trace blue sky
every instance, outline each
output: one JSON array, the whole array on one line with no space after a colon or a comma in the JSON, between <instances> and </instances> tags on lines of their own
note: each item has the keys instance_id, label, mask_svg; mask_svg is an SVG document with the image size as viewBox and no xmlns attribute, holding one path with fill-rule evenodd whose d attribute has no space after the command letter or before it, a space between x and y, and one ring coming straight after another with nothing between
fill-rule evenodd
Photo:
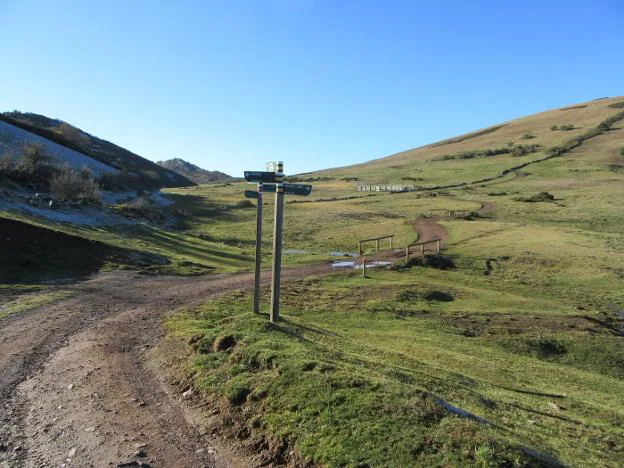
<instances>
[{"instance_id":1,"label":"blue sky","mask_svg":"<svg viewBox=\"0 0 624 468\"><path fill-rule=\"evenodd\" d=\"M181 157L201 166L240 175L244 169L261 169L268 160L284 159L287 174L361 162L546 109L600 97L624 94L624 2L620 0L569 1L333 1L329 0L201 1L132 1L0 0L0 30L3 34L0 81L0 109L30 111L62 119L153 160Z\"/></svg>"}]
</instances>

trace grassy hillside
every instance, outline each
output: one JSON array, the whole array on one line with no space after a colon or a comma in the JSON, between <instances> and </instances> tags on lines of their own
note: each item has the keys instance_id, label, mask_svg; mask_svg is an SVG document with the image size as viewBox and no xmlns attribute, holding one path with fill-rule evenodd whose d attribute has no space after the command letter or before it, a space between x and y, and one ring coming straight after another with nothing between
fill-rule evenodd
<instances>
[{"instance_id":1,"label":"grassy hillside","mask_svg":"<svg viewBox=\"0 0 624 468\"><path fill-rule=\"evenodd\" d=\"M588 102L536 114L467 134L357 165L321 171L312 175L319 177L358 177L361 182L378 183L401 183L421 185L432 185L468 182L495 175L520 163L534 161L548 155L549 151L585 134L610 117L624 111L616 105L624 100L624 96ZM517 147L533 147L531 152L523 154ZM501 153L491 155L479 154L488 150Z\"/></svg>"},{"instance_id":2,"label":"grassy hillside","mask_svg":"<svg viewBox=\"0 0 624 468\"><path fill-rule=\"evenodd\" d=\"M177 173L162 167L157 164L112 143L89 134L71 125L59 120L32 113L24 113L16 111L0 113L0 120L45 138L66 147L84 154L134 177L130 177L126 184L130 183L136 187L142 186L147 188L188 186L194 184L189 179Z\"/></svg>"},{"instance_id":3,"label":"grassy hillside","mask_svg":"<svg viewBox=\"0 0 624 468\"><path fill-rule=\"evenodd\" d=\"M254 447L259 433L269 437L267 444L282 455L293 446L303 459L331 466L407 466L414 465L525 466L530 465L619 466L623 453L624 303L624 213L619 207L624 190L624 98L612 98L550 111L365 164L297 176L315 185L309 199L288 198L285 210L285 248L305 252L285 255L286 263L330 261L330 250L355 251L357 239L394 232L398 247L417 240L412 222L435 208L485 210L467 219L436 219L448 234L444 254L456 268L441 271L418 263L389 270L372 270L366 279L359 272L291 283L284 287L284 321L276 327L250 312L250 295L236 294L172 316L168 323L171 338L192 342L185 371L195 386L212 398L229 400L234 434ZM188 222L189 232L233 245L252 245L255 227L255 210L251 206L217 219L195 217ZM171 190L177 204L192 212L215 203L241 203L245 183ZM354 177L363 182L450 185L448 189L424 190L397 194L356 192ZM486 156L486 150L538 143L539 150L518 157L508 152ZM268 196L265 254L270 248L272 205ZM235 344L224 350L220 343L231 335ZM551 130L551 126L574 125L572 130ZM520 162L532 163L499 175ZM470 151L480 153L469 157L456 156ZM422 178L417 183L403 177ZM493 180L470 183L487 177Z\"/></svg>"}]
</instances>

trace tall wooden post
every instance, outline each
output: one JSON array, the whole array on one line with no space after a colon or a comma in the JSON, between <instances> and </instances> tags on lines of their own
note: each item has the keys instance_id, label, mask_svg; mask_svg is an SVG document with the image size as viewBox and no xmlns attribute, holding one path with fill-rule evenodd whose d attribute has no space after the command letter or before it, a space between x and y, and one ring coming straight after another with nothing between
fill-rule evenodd
<instances>
[{"instance_id":1,"label":"tall wooden post","mask_svg":"<svg viewBox=\"0 0 624 468\"><path fill-rule=\"evenodd\" d=\"M376 251L379 251L379 239L376 239Z\"/></svg>"},{"instance_id":2,"label":"tall wooden post","mask_svg":"<svg viewBox=\"0 0 624 468\"><path fill-rule=\"evenodd\" d=\"M405 262L407 263L409 259L409 246L406 246L405 249Z\"/></svg>"},{"instance_id":3,"label":"tall wooden post","mask_svg":"<svg viewBox=\"0 0 624 468\"><path fill-rule=\"evenodd\" d=\"M260 293L262 250L262 223L263 201L263 186L262 182L258 182L257 187L258 192L257 205L257 215L256 238L255 265L254 291L253 304L253 313L260 313Z\"/></svg>"},{"instance_id":4,"label":"tall wooden post","mask_svg":"<svg viewBox=\"0 0 624 468\"><path fill-rule=\"evenodd\" d=\"M363 277L366 278L366 257L363 257L362 269L363 271Z\"/></svg>"},{"instance_id":5,"label":"tall wooden post","mask_svg":"<svg viewBox=\"0 0 624 468\"><path fill-rule=\"evenodd\" d=\"M424 255L425 244L423 243L420 244L421 248L421 256L425 256Z\"/></svg>"},{"instance_id":6,"label":"tall wooden post","mask_svg":"<svg viewBox=\"0 0 624 468\"><path fill-rule=\"evenodd\" d=\"M276 186L275 209L274 223L273 244L272 283L270 318L271 323L279 321L279 303L280 291L281 269L282 239L283 212L284 200L283 167L283 162L279 161L276 176Z\"/></svg>"},{"instance_id":7,"label":"tall wooden post","mask_svg":"<svg viewBox=\"0 0 624 468\"><path fill-rule=\"evenodd\" d=\"M440 253L441 244L441 240L439 238L437 241L437 253Z\"/></svg>"}]
</instances>

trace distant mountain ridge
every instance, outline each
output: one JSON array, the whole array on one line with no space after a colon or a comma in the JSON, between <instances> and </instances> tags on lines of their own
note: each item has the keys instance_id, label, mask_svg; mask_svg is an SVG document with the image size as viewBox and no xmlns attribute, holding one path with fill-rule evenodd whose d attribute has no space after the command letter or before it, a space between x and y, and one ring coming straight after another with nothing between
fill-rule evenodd
<instances>
[{"instance_id":1,"label":"distant mountain ridge","mask_svg":"<svg viewBox=\"0 0 624 468\"><path fill-rule=\"evenodd\" d=\"M202 184L212 182L228 182L234 180L235 178L229 175L219 171L209 171L180 158L176 158L163 161L158 161L157 164L182 176L198 184Z\"/></svg>"},{"instance_id":2,"label":"distant mountain ridge","mask_svg":"<svg viewBox=\"0 0 624 468\"><path fill-rule=\"evenodd\" d=\"M54 119L38 114L15 111L0 113L0 120L14 126L94 159L121 172L131 175L131 179L136 186L151 188L190 186L195 184L190 180L177 172L172 171L117 145L89 134L74 126L58 119Z\"/></svg>"}]
</instances>

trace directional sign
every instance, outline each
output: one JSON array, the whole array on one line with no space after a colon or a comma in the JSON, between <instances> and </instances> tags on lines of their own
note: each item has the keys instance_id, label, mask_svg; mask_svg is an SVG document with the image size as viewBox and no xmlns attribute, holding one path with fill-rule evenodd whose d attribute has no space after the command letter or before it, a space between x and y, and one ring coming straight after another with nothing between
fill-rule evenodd
<instances>
[{"instance_id":1,"label":"directional sign","mask_svg":"<svg viewBox=\"0 0 624 468\"><path fill-rule=\"evenodd\" d=\"M259 197L259 196L258 192L249 190L245 190L244 194L245 198L254 199L258 199Z\"/></svg>"},{"instance_id":2,"label":"directional sign","mask_svg":"<svg viewBox=\"0 0 624 468\"><path fill-rule=\"evenodd\" d=\"M247 182L264 182L269 183L276 182L275 172L257 171L244 171L244 177Z\"/></svg>"},{"instance_id":3,"label":"directional sign","mask_svg":"<svg viewBox=\"0 0 624 468\"><path fill-rule=\"evenodd\" d=\"M291 195L295 195L308 196L311 192L312 186L308 184L300 184L284 183L284 193ZM276 192L276 184L264 184L263 188L265 192Z\"/></svg>"},{"instance_id":4,"label":"directional sign","mask_svg":"<svg viewBox=\"0 0 624 468\"><path fill-rule=\"evenodd\" d=\"M284 183L284 189L286 194L296 195L307 196L311 193L312 186L308 184L296 184Z\"/></svg>"}]
</instances>

